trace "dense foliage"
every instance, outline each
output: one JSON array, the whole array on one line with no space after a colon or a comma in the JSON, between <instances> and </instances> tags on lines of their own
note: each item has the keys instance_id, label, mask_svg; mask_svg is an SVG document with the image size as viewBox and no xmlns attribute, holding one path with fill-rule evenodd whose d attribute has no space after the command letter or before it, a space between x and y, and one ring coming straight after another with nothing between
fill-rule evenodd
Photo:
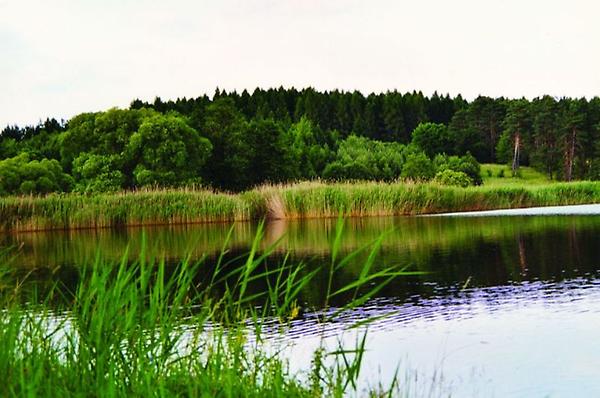
<instances>
[{"instance_id":1,"label":"dense foliage","mask_svg":"<svg viewBox=\"0 0 600 398\"><path fill-rule=\"evenodd\" d=\"M520 165L531 165L551 178L565 180L600 179L600 99L557 99L547 96L532 100L479 97L469 103L461 97L433 95L429 98L418 92L402 94L395 91L365 96L358 92L318 92L311 88L302 90L280 88L241 93L217 91L212 99L206 96L165 102L158 98L151 103L134 100L129 109L113 109L103 112L81 114L64 123L51 119L32 127L7 126L0 135L0 194L39 193L58 191L102 192L151 186L170 187L194 184L234 191L243 190L267 182L272 183L313 179L390 181L399 179L430 180L457 185L480 184L478 161L508 163L516 174Z\"/></svg>"}]
</instances>

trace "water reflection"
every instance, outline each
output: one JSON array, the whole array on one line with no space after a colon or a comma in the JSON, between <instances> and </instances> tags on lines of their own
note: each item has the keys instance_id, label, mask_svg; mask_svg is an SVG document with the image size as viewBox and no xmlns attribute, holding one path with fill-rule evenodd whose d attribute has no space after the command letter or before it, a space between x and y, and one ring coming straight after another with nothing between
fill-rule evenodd
<instances>
[{"instance_id":1,"label":"water reflection","mask_svg":"<svg viewBox=\"0 0 600 398\"><path fill-rule=\"evenodd\" d=\"M370 325L363 383L388 382L399 362L423 372L424 378L441 369L455 396L599 396L600 345L596 336L600 325L600 217L590 216L557 217L463 218L370 218L346 220L341 251L348 253L373 241L386 231L376 263L378 269L393 264L408 265L424 274L396 279L379 292L379 297L359 308L343 313L332 322L324 322L320 307L327 282L325 274L319 274L300 295L307 310L281 334L281 326L275 322L264 330L270 337L269 344L285 346L294 369L306 369L310 362L310 355L319 344L335 344L338 337L351 345L359 331L348 331L348 326L367 318L378 319ZM3 235L0 240L3 247L18 247L13 264L27 272L33 269L39 282L58 280L73 287L82 268L97 256L117 262L126 251L131 261L136 259L144 246L148 256L176 262L188 254L197 259L207 254L207 269L220 251L231 228L231 239L226 243L229 260L248 250L256 232L256 224L241 223L231 226L222 224ZM278 222L267 225L262 247L278 242L277 250L265 266L280 262L288 252L292 261L305 261L308 270L328 263L337 220L309 220L300 222ZM368 252L364 252L334 277L336 288L357 279ZM341 296L334 305L343 305L345 299ZM251 289L265 289L259 283Z\"/></svg>"},{"instance_id":2,"label":"water reflection","mask_svg":"<svg viewBox=\"0 0 600 398\"><path fill-rule=\"evenodd\" d=\"M346 220L342 243L342 255L363 247L386 232L376 264L379 269L389 265L407 265L412 269L426 274L395 280L381 292L381 296L404 300L414 296L425 297L453 292L458 287L466 286L480 287L504 285L526 281L557 281L591 275L598 269L600 254L600 217L575 216L571 217L416 218L366 218ZM131 261L137 259L143 247L148 256L175 263L190 254L193 260L207 255L209 265L225 247L228 251L228 258L234 258L249 250L256 233L256 224L240 223L232 226L224 224L51 232L5 235L0 237L0 246L18 248L13 264L24 269L36 269L41 279L73 274L97 257L116 262L126 253ZM291 261L307 263L309 267L319 267L329 262L331 242L335 232L336 220L308 220L299 222L278 221L267 225L262 247L277 243L277 250L269 261L278 262L289 252ZM334 281L341 286L357 278L368 253L367 249L340 272ZM323 280L317 277L312 288L307 289L308 296L316 295ZM318 303L320 297L305 297L307 302ZM225 245L230 228L232 236Z\"/></svg>"}]
</instances>

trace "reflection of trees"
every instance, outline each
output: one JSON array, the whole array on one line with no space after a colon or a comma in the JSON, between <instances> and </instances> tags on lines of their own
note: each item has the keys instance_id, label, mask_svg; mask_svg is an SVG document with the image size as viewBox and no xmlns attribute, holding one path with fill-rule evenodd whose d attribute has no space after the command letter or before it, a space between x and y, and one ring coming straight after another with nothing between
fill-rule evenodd
<instances>
[{"instance_id":1,"label":"reflection of trees","mask_svg":"<svg viewBox=\"0 0 600 398\"><path fill-rule=\"evenodd\" d=\"M216 223L200 225L102 229L94 230L79 230L21 233L3 236L0 242L0 247L12 247L11 252L16 255L15 264L28 268L39 267L54 268L58 266L84 266L92 263L97 255L108 261L119 261L126 253L130 260L136 260L143 249L149 258L163 258L169 261L176 261L185 257L200 258L205 254L212 255L221 251L231 228L232 232L226 248L245 248L255 235L256 226L248 223L237 223L233 225Z\"/></svg>"},{"instance_id":2,"label":"reflection of trees","mask_svg":"<svg viewBox=\"0 0 600 398\"><path fill-rule=\"evenodd\" d=\"M576 266L581 263L581 258L580 254L578 238L577 233L577 229L575 225L572 225L568 230L568 236L567 234L569 244L570 254L571 252L570 258L574 261Z\"/></svg>"},{"instance_id":3,"label":"reflection of trees","mask_svg":"<svg viewBox=\"0 0 600 398\"><path fill-rule=\"evenodd\" d=\"M410 266L410 270L425 271L426 275L399 278L386 287L382 294L394 296L416 294L425 296L435 294L436 287L461 285L469 278L474 286L491 286L527 278L554 279L594 270L593 258L600 258L600 247L596 233L600 228L600 219L592 217L540 217L444 218L413 217L399 218L384 217L346 219L342 242L341 255L347 254L373 241L386 232L374 269L392 265ZM6 235L2 238L2 246L23 244L15 264L31 267L44 267L51 270L70 264L74 269L93 262L97 253L110 262L119 261L127 250L130 260L136 260L144 246L147 257L163 258L172 263L190 254L192 260L208 255L211 262L219 253L230 230L231 237L227 247L230 256L239 256L247 251L256 233L256 225L248 223L238 223L233 226L226 224L210 224L170 227L114 229ZM306 263L306 272L329 263L329 248L335 232L336 218L299 221L279 221L267 224L262 245L266 247L280 240L278 248L268 263L273 265L291 252L288 262ZM340 286L357 278L369 253L368 247L337 274L335 280ZM326 280L318 274L313 283L305 288L304 297L313 297L309 301L319 302L319 293ZM47 278L61 278L60 274L49 273Z\"/></svg>"},{"instance_id":4,"label":"reflection of trees","mask_svg":"<svg viewBox=\"0 0 600 398\"><path fill-rule=\"evenodd\" d=\"M527 262L526 258L525 241L524 237L519 233L518 235L517 233L518 250L519 256L519 265L523 276L526 276L527 272Z\"/></svg>"}]
</instances>

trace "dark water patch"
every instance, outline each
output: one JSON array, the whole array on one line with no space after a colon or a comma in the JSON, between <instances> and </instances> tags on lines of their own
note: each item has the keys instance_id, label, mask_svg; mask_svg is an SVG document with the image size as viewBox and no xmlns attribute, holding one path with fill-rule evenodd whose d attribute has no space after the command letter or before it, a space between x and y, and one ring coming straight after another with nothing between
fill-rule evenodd
<instances>
[{"instance_id":1,"label":"dark water patch","mask_svg":"<svg viewBox=\"0 0 600 398\"><path fill-rule=\"evenodd\" d=\"M381 234L386 233L374 266L375 270L394 265L423 273L395 279L380 292L379 296L408 302L441 295L452 296L462 288L503 286L525 282L572 280L578 278L595 278L600 267L600 217L523 217L495 218L372 218L347 220L342 241L341 256L345 255L376 240ZM59 281L66 286L76 286L78 273L99 258L118 263L127 252L127 261L135 262L143 249L147 258L161 259L173 267L189 255L194 262L203 259L206 265L200 269L206 278L212 272L231 227L223 225L137 228L91 231L36 233L5 235L0 238L1 247L14 247L12 264L24 275L41 282ZM335 220L311 220L293 223L275 223L268 226L262 248L279 241L275 251L262 266L278 265L287 258L288 263L305 263L307 272L317 268L324 268L300 296L306 306L317 306L324 301L330 257L330 250L335 228ZM233 267L245 261L244 255L250 248L256 229L253 224L235 224L223 260ZM345 286L357 278L369 253L368 248L334 275L334 287ZM259 290L265 287L257 283L255 289ZM344 305L342 296L336 305Z\"/></svg>"}]
</instances>

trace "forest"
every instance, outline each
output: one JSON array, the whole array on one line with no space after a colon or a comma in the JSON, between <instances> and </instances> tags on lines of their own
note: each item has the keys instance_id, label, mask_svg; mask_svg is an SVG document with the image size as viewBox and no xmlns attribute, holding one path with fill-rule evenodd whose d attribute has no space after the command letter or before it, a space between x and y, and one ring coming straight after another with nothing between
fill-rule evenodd
<instances>
[{"instance_id":1,"label":"forest","mask_svg":"<svg viewBox=\"0 0 600 398\"><path fill-rule=\"evenodd\" d=\"M517 176L521 165L531 166L555 180L598 180L600 174L600 98L584 99L541 97L534 100L480 97L468 102L460 96L438 95L425 96L421 92L403 93L393 91L365 96L359 92L302 90L280 88L239 93L217 90L212 97L204 96L165 101L157 97L153 102L132 101L129 108L79 114L67 121L48 119L34 126L8 126L0 133L0 195L37 194L72 191L85 193L110 192L148 187L200 186L225 191L239 192L266 183L278 183L317 179L337 181L356 180L394 181L402 179L416 181L434 181L441 184L463 186L481 184L480 163L503 163Z\"/></svg>"}]
</instances>

